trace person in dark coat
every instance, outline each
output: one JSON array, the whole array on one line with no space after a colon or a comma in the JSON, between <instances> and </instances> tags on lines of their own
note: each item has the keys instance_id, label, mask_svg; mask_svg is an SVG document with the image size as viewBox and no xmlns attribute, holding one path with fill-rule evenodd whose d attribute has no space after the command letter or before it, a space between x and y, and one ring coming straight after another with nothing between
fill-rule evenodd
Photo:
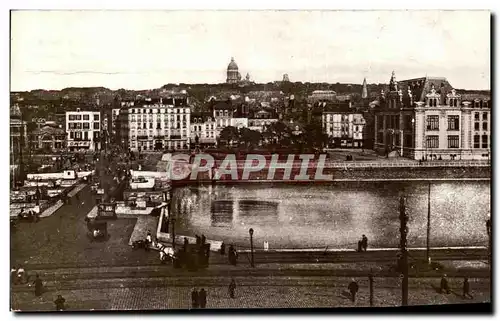
<instances>
[{"instance_id":1,"label":"person in dark coat","mask_svg":"<svg viewBox=\"0 0 500 321\"><path fill-rule=\"evenodd\" d=\"M230 298L235 298L235 294L236 284L234 279L232 277L231 282L229 286L229 294Z\"/></svg>"},{"instance_id":2,"label":"person in dark coat","mask_svg":"<svg viewBox=\"0 0 500 321\"><path fill-rule=\"evenodd\" d=\"M198 295L199 300L199 304L200 308L204 308L206 307L207 299L207 294L204 288L202 288L199 293L199 297Z\"/></svg>"},{"instance_id":3,"label":"person in dark coat","mask_svg":"<svg viewBox=\"0 0 500 321\"><path fill-rule=\"evenodd\" d=\"M351 298L352 302L355 302L355 297L359 289L357 282L353 279L351 283L348 286L349 291L351 295Z\"/></svg>"},{"instance_id":4,"label":"person in dark coat","mask_svg":"<svg viewBox=\"0 0 500 321\"><path fill-rule=\"evenodd\" d=\"M188 237L184 237L184 249L186 250L188 246L189 242L187 238Z\"/></svg>"},{"instance_id":5,"label":"person in dark coat","mask_svg":"<svg viewBox=\"0 0 500 321\"><path fill-rule=\"evenodd\" d=\"M40 279L38 274L37 273L35 281L33 283L35 287L35 295L38 296L42 295L43 289L43 283L41 279Z\"/></svg>"},{"instance_id":6,"label":"person in dark coat","mask_svg":"<svg viewBox=\"0 0 500 321\"><path fill-rule=\"evenodd\" d=\"M225 255L225 244L226 243L222 242L220 250L220 254L223 255Z\"/></svg>"},{"instance_id":7,"label":"person in dark coat","mask_svg":"<svg viewBox=\"0 0 500 321\"><path fill-rule=\"evenodd\" d=\"M450 293L450 291L447 279L446 278L446 274L442 277L440 287L441 293L451 294Z\"/></svg>"},{"instance_id":8,"label":"person in dark coat","mask_svg":"<svg viewBox=\"0 0 500 321\"><path fill-rule=\"evenodd\" d=\"M359 240L358 243L357 252L362 252L362 240Z\"/></svg>"},{"instance_id":9,"label":"person in dark coat","mask_svg":"<svg viewBox=\"0 0 500 321\"><path fill-rule=\"evenodd\" d=\"M196 245L199 246L201 242L201 240L199 236L197 235L195 235L196 241Z\"/></svg>"},{"instance_id":10,"label":"person in dark coat","mask_svg":"<svg viewBox=\"0 0 500 321\"><path fill-rule=\"evenodd\" d=\"M62 311L65 310L65 305L64 307L65 299L60 295L59 294L57 298L54 302L56 306L56 310L58 311Z\"/></svg>"},{"instance_id":11,"label":"person in dark coat","mask_svg":"<svg viewBox=\"0 0 500 321\"><path fill-rule=\"evenodd\" d=\"M365 251L367 251L368 243L368 237L367 239L366 235L362 235L362 245L363 251L367 252Z\"/></svg>"},{"instance_id":12,"label":"person in dark coat","mask_svg":"<svg viewBox=\"0 0 500 321\"><path fill-rule=\"evenodd\" d=\"M473 297L470 293L470 286L469 282L468 277L464 277L463 288L463 297L464 299L468 298L472 299Z\"/></svg>"},{"instance_id":13,"label":"person in dark coat","mask_svg":"<svg viewBox=\"0 0 500 321\"><path fill-rule=\"evenodd\" d=\"M195 287L191 293L192 303L192 308L198 308L199 304L199 297L198 292Z\"/></svg>"},{"instance_id":14,"label":"person in dark coat","mask_svg":"<svg viewBox=\"0 0 500 321\"><path fill-rule=\"evenodd\" d=\"M201 239L201 245L205 245L206 241L206 238L204 234L202 234Z\"/></svg>"}]
</instances>

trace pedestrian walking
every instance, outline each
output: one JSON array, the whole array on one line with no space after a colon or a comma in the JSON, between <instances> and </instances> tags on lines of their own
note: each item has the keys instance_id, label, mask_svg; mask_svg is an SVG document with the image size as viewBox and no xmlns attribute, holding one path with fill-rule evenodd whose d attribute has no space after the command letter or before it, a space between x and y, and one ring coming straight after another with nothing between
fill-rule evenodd
<instances>
[{"instance_id":1,"label":"pedestrian walking","mask_svg":"<svg viewBox=\"0 0 500 321\"><path fill-rule=\"evenodd\" d=\"M191 294L192 302L192 308L198 308L199 304L199 296L198 292L196 288L194 288Z\"/></svg>"},{"instance_id":2,"label":"pedestrian walking","mask_svg":"<svg viewBox=\"0 0 500 321\"><path fill-rule=\"evenodd\" d=\"M25 271L23 267L19 267L17 271L17 283L19 284L23 284L25 280Z\"/></svg>"},{"instance_id":3,"label":"pedestrian walking","mask_svg":"<svg viewBox=\"0 0 500 321\"><path fill-rule=\"evenodd\" d=\"M17 269L15 266L11 268L11 273L10 271L11 279L11 284L16 284L17 282L16 275L17 277Z\"/></svg>"},{"instance_id":4,"label":"pedestrian walking","mask_svg":"<svg viewBox=\"0 0 500 321\"><path fill-rule=\"evenodd\" d=\"M229 286L229 294L230 298L235 298L235 294L236 284L234 279L232 278L231 277L231 282Z\"/></svg>"},{"instance_id":5,"label":"pedestrian walking","mask_svg":"<svg viewBox=\"0 0 500 321\"><path fill-rule=\"evenodd\" d=\"M472 299L473 297L470 293L470 286L469 282L468 277L464 277L463 288L463 298L465 299L467 298Z\"/></svg>"},{"instance_id":6,"label":"pedestrian walking","mask_svg":"<svg viewBox=\"0 0 500 321\"><path fill-rule=\"evenodd\" d=\"M223 257L225 254L225 244L223 241L220 248L220 253Z\"/></svg>"},{"instance_id":7,"label":"pedestrian walking","mask_svg":"<svg viewBox=\"0 0 500 321\"><path fill-rule=\"evenodd\" d=\"M355 302L355 297L359 289L359 287L357 283L353 278L351 282L348 286L349 291L351 295L351 298L352 302Z\"/></svg>"},{"instance_id":8,"label":"pedestrian walking","mask_svg":"<svg viewBox=\"0 0 500 321\"><path fill-rule=\"evenodd\" d=\"M36 278L33 284L35 287L35 296L40 296L42 294L43 290L43 283L41 279L40 279L38 274L36 274Z\"/></svg>"},{"instance_id":9,"label":"pedestrian walking","mask_svg":"<svg viewBox=\"0 0 500 321\"><path fill-rule=\"evenodd\" d=\"M145 245L145 251L149 251L151 243L152 243L152 238L151 233L148 229L147 233Z\"/></svg>"},{"instance_id":10,"label":"pedestrian walking","mask_svg":"<svg viewBox=\"0 0 500 321\"><path fill-rule=\"evenodd\" d=\"M440 287L441 294L442 293L450 294L450 290L447 278L445 277L447 276L446 274L442 277Z\"/></svg>"},{"instance_id":11,"label":"pedestrian walking","mask_svg":"<svg viewBox=\"0 0 500 321\"><path fill-rule=\"evenodd\" d=\"M199 305L202 309L206 307L207 299L207 294L204 288L203 287L200 291L198 296L199 300Z\"/></svg>"},{"instance_id":12,"label":"pedestrian walking","mask_svg":"<svg viewBox=\"0 0 500 321\"><path fill-rule=\"evenodd\" d=\"M366 235L362 235L362 245L363 251L367 252L365 251L367 251L368 243L368 237L367 239Z\"/></svg>"},{"instance_id":13,"label":"pedestrian walking","mask_svg":"<svg viewBox=\"0 0 500 321\"><path fill-rule=\"evenodd\" d=\"M54 301L56 308L57 311L64 311L65 309L65 299L60 295L58 295L57 299Z\"/></svg>"}]
</instances>

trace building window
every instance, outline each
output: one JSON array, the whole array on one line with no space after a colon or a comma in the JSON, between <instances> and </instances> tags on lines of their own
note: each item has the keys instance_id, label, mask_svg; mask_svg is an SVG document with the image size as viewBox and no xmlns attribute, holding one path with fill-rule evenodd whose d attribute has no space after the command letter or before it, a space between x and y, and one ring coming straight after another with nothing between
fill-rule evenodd
<instances>
[{"instance_id":1,"label":"building window","mask_svg":"<svg viewBox=\"0 0 500 321\"><path fill-rule=\"evenodd\" d=\"M83 120L89 120L89 115L83 115Z\"/></svg>"},{"instance_id":2,"label":"building window","mask_svg":"<svg viewBox=\"0 0 500 321\"><path fill-rule=\"evenodd\" d=\"M86 130L84 133L84 140L88 140L88 133Z\"/></svg>"},{"instance_id":3,"label":"building window","mask_svg":"<svg viewBox=\"0 0 500 321\"><path fill-rule=\"evenodd\" d=\"M94 122L93 125L93 129L95 130L99 130L99 122Z\"/></svg>"},{"instance_id":4,"label":"building window","mask_svg":"<svg viewBox=\"0 0 500 321\"><path fill-rule=\"evenodd\" d=\"M478 135L474 135L474 148L479 148L480 146L480 136Z\"/></svg>"},{"instance_id":5,"label":"building window","mask_svg":"<svg viewBox=\"0 0 500 321\"><path fill-rule=\"evenodd\" d=\"M439 136L434 136L435 135L431 136L427 136L426 139L426 144L427 148L439 148Z\"/></svg>"},{"instance_id":6,"label":"building window","mask_svg":"<svg viewBox=\"0 0 500 321\"><path fill-rule=\"evenodd\" d=\"M74 139L74 132L70 132L70 139Z\"/></svg>"},{"instance_id":7,"label":"building window","mask_svg":"<svg viewBox=\"0 0 500 321\"><path fill-rule=\"evenodd\" d=\"M427 116L427 130L439 130L439 116L433 115L431 116Z\"/></svg>"},{"instance_id":8,"label":"building window","mask_svg":"<svg viewBox=\"0 0 500 321\"><path fill-rule=\"evenodd\" d=\"M483 114L483 121L487 121L488 119L488 114L489 113L485 112Z\"/></svg>"},{"instance_id":9,"label":"building window","mask_svg":"<svg viewBox=\"0 0 500 321\"><path fill-rule=\"evenodd\" d=\"M474 117L475 121L479 121L480 119L480 115L477 111L474 115Z\"/></svg>"},{"instance_id":10,"label":"building window","mask_svg":"<svg viewBox=\"0 0 500 321\"><path fill-rule=\"evenodd\" d=\"M402 116L404 117L404 129L409 130L413 129L412 128L412 116L410 115L406 115Z\"/></svg>"},{"instance_id":11,"label":"building window","mask_svg":"<svg viewBox=\"0 0 500 321\"><path fill-rule=\"evenodd\" d=\"M413 148L413 142L412 135L408 135L408 134L404 136L404 147L408 147Z\"/></svg>"},{"instance_id":12,"label":"building window","mask_svg":"<svg viewBox=\"0 0 500 321\"><path fill-rule=\"evenodd\" d=\"M482 129L484 130L488 130L488 123L487 122L483 122Z\"/></svg>"},{"instance_id":13,"label":"building window","mask_svg":"<svg viewBox=\"0 0 500 321\"><path fill-rule=\"evenodd\" d=\"M82 118L82 116L80 115L76 115L76 119L75 117L76 120L81 120Z\"/></svg>"},{"instance_id":14,"label":"building window","mask_svg":"<svg viewBox=\"0 0 500 321\"><path fill-rule=\"evenodd\" d=\"M459 130L459 116L457 115L451 115L453 116L448 116L448 130Z\"/></svg>"},{"instance_id":15,"label":"building window","mask_svg":"<svg viewBox=\"0 0 500 321\"><path fill-rule=\"evenodd\" d=\"M488 135L482 135L482 148L488 148Z\"/></svg>"},{"instance_id":16,"label":"building window","mask_svg":"<svg viewBox=\"0 0 500 321\"><path fill-rule=\"evenodd\" d=\"M431 107L436 107L437 105L437 99L435 98L429 98L429 103L427 104Z\"/></svg>"},{"instance_id":17,"label":"building window","mask_svg":"<svg viewBox=\"0 0 500 321\"><path fill-rule=\"evenodd\" d=\"M94 121L99 121L100 117L99 114L94 114Z\"/></svg>"},{"instance_id":18,"label":"building window","mask_svg":"<svg viewBox=\"0 0 500 321\"><path fill-rule=\"evenodd\" d=\"M479 131L480 129L480 123L479 122L475 122L474 126L474 130Z\"/></svg>"},{"instance_id":19,"label":"building window","mask_svg":"<svg viewBox=\"0 0 500 321\"><path fill-rule=\"evenodd\" d=\"M452 136L448 136L448 148L459 148L459 137L458 135L454 135Z\"/></svg>"},{"instance_id":20,"label":"building window","mask_svg":"<svg viewBox=\"0 0 500 321\"><path fill-rule=\"evenodd\" d=\"M83 129L90 129L90 124L86 122L87 123L83 123Z\"/></svg>"},{"instance_id":21,"label":"building window","mask_svg":"<svg viewBox=\"0 0 500 321\"><path fill-rule=\"evenodd\" d=\"M74 115L69 115L69 120L71 121L76 119L76 116Z\"/></svg>"},{"instance_id":22,"label":"building window","mask_svg":"<svg viewBox=\"0 0 500 321\"><path fill-rule=\"evenodd\" d=\"M377 130L382 130L383 128L383 116L379 116L381 115L377 116Z\"/></svg>"}]
</instances>

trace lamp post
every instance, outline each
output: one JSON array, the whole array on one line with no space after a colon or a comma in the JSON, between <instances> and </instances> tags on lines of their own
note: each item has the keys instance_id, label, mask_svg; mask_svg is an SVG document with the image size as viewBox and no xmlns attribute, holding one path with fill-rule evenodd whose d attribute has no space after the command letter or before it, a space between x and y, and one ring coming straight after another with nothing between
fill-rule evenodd
<instances>
[{"instance_id":1,"label":"lamp post","mask_svg":"<svg viewBox=\"0 0 500 321\"><path fill-rule=\"evenodd\" d=\"M255 267L254 263L254 259L253 242L253 235L254 231L253 228L250 228L249 231L250 237L251 253L251 267Z\"/></svg>"},{"instance_id":2,"label":"lamp post","mask_svg":"<svg viewBox=\"0 0 500 321\"><path fill-rule=\"evenodd\" d=\"M491 263L491 251L492 243L491 226L491 219L489 219L486 221L486 225L488 237L488 261L490 265Z\"/></svg>"},{"instance_id":3,"label":"lamp post","mask_svg":"<svg viewBox=\"0 0 500 321\"><path fill-rule=\"evenodd\" d=\"M428 204L427 223L427 242L426 255L427 261L430 265L431 262L430 253L430 240L431 220L431 206L430 202L431 198L431 184L429 181L428 190Z\"/></svg>"},{"instance_id":4,"label":"lamp post","mask_svg":"<svg viewBox=\"0 0 500 321\"><path fill-rule=\"evenodd\" d=\"M175 243L176 238L175 231L175 221L176 221L175 217L173 217L171 218L172 226L172 247L175 251L175 247L176 241Z\"/></svg>"}]
</instances>

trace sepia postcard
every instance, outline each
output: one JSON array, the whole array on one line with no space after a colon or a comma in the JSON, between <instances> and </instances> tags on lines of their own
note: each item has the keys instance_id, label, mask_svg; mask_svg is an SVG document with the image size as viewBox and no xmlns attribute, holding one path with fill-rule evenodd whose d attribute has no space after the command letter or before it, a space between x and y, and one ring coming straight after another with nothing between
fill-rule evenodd
<instances>
[{"instance_id":1,"label":"sepia postcard","mask_svg":"<svg viewBox=\"0 0 500 321\"><path fill-rule=\"evenodd\" d=\"M489 11L333 11L329 10L201 11L11 10L10 23L10 309L15 312L76 311L178 311L204 313L216 311L302 311L381 311L492 312L492 279L491 166L492 160L491 15Z\"/></svg>"}]
</instances>

